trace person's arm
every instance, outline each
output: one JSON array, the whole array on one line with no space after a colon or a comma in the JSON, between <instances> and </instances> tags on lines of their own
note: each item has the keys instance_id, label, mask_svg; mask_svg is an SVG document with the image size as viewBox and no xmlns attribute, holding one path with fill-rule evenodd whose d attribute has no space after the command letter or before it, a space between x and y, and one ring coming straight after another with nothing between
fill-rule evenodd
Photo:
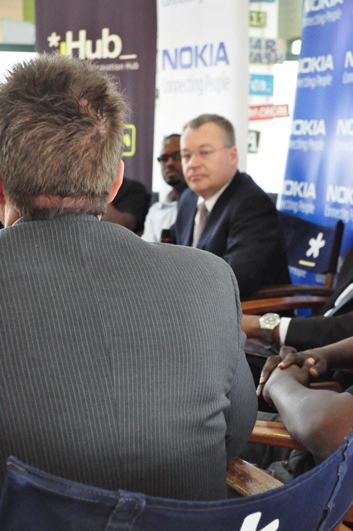
<instances>
[{"instance_id":1,"label":"person's arm","mask_svg":"<svg viewBox=\"0 0 353 531\"><path fill-rule=\"evenodd\" d=\"M274 254L278 245L279 235L279 226L276 212L270 200L266 203L262 195L248 196L238 205L236 211L230 221L229 231L227 239L227 246L223 258L227 261L234 271L239 285L240 293L244 295L252 293L260 288L263 272Z\"/></svg>"},{"instance_id":2,"label":"person's arm","mask_svg":"<svg viewBox=\"0 0 353 531\"><path fill-rule=\"evenodd\" d=\"M249 339L253 338L258 339L262 339L263 335L263 331L260 327L260 323L259 322L260 316L256 315L243 315L242 318L241 327L243 331ZM279 330L279 326L274 328L272 335L272 339L273 343L280 344Z\"/></svg>"},{"instance_id":3,"label":"person's arm","mask_svg":"<svg viewBox=\"0 0 353 531\"><path fill-rule=\"evenodd\" d=\"M353 336L351 338L316 349L310 349L300 352L291 347L285 346L281 348L279 356L272 356L268 358L261 372L257 394L261 395L264 385L277 366L283 370L293 365L300 367L307 365L309 369L309 373L311 377L316 378L327 373L328 369L353 368Z\"/></svg>"},{"instance_id":4,"label":"person's arm","mask_svg":"<svg viewBox=\"0 0 353 531\"><path fill-rule=\"evenodd\" d=\"M352 336L353 332L353 311L344 314L330 317L317 316L305 317L298 317L291 319L286 336L285 343L294 347L298 350L305 350L309 348L317 348L346 339Z\"/></svg>"},{"instance_id":5,"label":"person's arm","mask_svg":"<svg viewBox=\"0 0 353 531\"><path fill-rule=\"evenodd\" d=\"M279 369L285 369L292 365L297 365L300 367L307 363L310 367L309 371L311 376L316 377L326 373L328 369L337 369L341 368L346 369L351 369L353 366L353 337L316 349L310 349L300 352L284 347L281 351L281 356L282 360L279 365Z\"/></svg>"},{"instance_id":6,"label":"person's arm","mask_svg":"<svg viewBox=\"0 0 353 531\"><path fill-rule=\"evenodd\" d=\"M305 365L301 368L293 365L284 371L277 368L272 374L264 389L264 398L275 405L289 433L312 453L316 462L320 462L337 449L344 441L352 429L353 423L353 396L346 392L339 394L332 391L320 390L313 390L306 387L309 380L309 367Z\"/></svg>"}]
</instances>

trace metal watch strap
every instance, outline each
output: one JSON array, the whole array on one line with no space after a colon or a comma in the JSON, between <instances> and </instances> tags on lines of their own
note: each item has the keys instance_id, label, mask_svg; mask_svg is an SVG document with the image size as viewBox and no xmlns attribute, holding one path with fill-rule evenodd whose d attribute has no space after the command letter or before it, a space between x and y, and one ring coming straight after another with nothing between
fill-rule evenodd
<instances>
[{"instance_id":1,"label":"metal watch strap","mask_svg":"<svg viewBox=\"0 0 353 531\"><path fill-rule=\"evenodd\" d=\"M271 329L265 329L263 328L261 329L262 333L262 339L264 342L269 344L273 343L273 330Z\"/></svg>"}]
</instances>

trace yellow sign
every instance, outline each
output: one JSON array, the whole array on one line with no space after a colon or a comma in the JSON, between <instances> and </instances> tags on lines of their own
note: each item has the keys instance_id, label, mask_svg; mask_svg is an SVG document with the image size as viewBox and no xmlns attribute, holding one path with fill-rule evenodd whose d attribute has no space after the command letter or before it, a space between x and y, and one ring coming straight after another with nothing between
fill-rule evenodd
<instances>
[{"instance_id":1,"label":"yellow sign","mask_svg":"<svg viewBox=\"0 0 353 531\"><path fill-rule=\"evenodd\" d=\"M125 125L124 136L124 148L122 156L125 157L133 157L136 152L136 129L135 125L131 124L127 124Z\"/></svg>"}]
</instances>

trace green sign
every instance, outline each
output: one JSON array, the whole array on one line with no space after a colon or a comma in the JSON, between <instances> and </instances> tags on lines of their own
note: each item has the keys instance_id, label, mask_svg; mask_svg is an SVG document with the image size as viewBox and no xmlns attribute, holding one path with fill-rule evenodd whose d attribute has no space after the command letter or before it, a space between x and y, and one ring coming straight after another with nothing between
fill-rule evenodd
<instances>
[{"instance_id":1,"label":"green sign","mask_svg":"<svg viewBox=\"0 0 353 531\"><path fill-rule=\"evenodd\" d=\"M24 20L25 21L34 23L34 0L23 0Z\"/></svg>"},{"instance_id":2,"label":"green sign","mask_svg":"<svg viewBox=\"0 0 353 531\"><path fill-rule=\"evenodd\" d=\"M249 20L250 27L259 27L261 28L266 27L267 20L267 16L266 12L258 11L250 11L249 14L250 19Z\"/></svg>"}]
</instances>

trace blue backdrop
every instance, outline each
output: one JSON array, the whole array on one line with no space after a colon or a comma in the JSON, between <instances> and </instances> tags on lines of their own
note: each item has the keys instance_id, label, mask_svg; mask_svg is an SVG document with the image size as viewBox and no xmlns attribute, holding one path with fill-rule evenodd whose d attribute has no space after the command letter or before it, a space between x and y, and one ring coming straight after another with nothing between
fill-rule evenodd
<instances>
[{"instance_id":1,"label":"blue backdrop","mask_svg":"<svg viewBox=\"0 0 353 531\"><path fill-rule=\"evenodd\" d=\"M342 248L342 256L353 243L353 100L353 8L351 0L306 0L303 23L302 42L293 121L284 183L277 207L281 210L324 225L333 225L341 218L345 224L345 230ZM309 278L305 281L318 282L318 278ZM294 274L293 281L303 282L303 277L296 279Z\"/></svg>"}]
</instances>

